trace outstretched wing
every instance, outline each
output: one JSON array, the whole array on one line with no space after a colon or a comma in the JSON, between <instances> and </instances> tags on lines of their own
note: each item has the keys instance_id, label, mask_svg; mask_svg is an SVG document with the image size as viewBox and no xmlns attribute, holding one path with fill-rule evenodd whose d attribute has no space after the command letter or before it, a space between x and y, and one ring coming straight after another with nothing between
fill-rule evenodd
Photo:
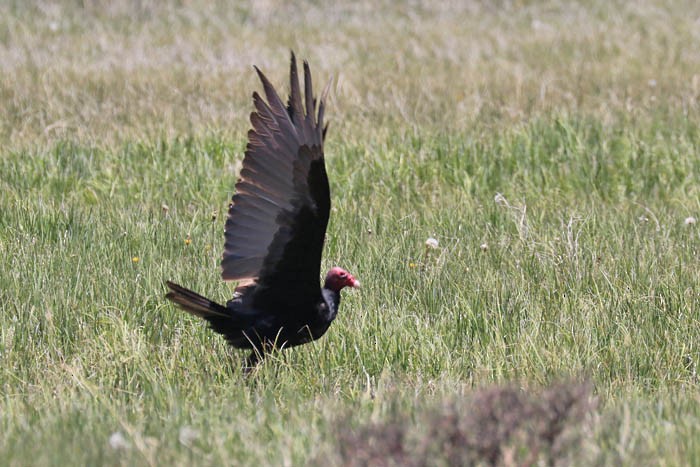
<instances>
[{"instance_id":1,"label":"outstretched wing","mask_svg":"<svg viewBox=\"0 0 700 467\"><path fill-rule=\"evenodd\" d=\"M291 94L286 107L268 79L256 68L262 82L267 102L256 92L253 96L255 109L250 118L253 127L248 134L248 142L235 194L230 205L225 230L225 244L222 265L222 279L240 281L237 292L253 291L253 305L265 304L272 306L280 300L292 307L305 301L309 294L318 294L321 256L330 208L330 196L323 152L324 129L323 122L325 91L320 101L317 113L308 63L304 62L304 108L295 58L292 52L290 76Z\"/></svg>"}]
</instances>

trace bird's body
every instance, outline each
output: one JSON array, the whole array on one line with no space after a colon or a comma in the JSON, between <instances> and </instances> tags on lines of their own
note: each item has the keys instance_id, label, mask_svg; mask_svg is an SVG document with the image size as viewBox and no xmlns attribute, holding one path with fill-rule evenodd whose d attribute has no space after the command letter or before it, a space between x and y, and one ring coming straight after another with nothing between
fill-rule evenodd
<instances>
[{"instance_id":1,"label":"bird's body","mask_svg":"<svg viewBox=\"0 0 700 467\"><path fill-rule=\"evenodd\" d=\"M321 99L316 116L316 102L313 97L309 67L304 62L305 112L303 106L295 59L292 54L291 71L291 93L288 105L284 105L271 84L256 67L264 88L267 103L255 92L253 96L256 111L251 114L252 125L243 165L226 221L222 279L239 281L234 297L223 306L169 281L167 297L187 311L208 321L213 330L223 335L232 347L254 350L248 358L248 367L255 365L271 348L285 348L303 344L321 337L336 317L342 288L360 286L354 277L341 268L332 268L328 273L323 287L319 287L320 264L325 234L330 212L330 194L323 151L325 132L323 121L325 92Z\"/></svg>"}]
</instances>

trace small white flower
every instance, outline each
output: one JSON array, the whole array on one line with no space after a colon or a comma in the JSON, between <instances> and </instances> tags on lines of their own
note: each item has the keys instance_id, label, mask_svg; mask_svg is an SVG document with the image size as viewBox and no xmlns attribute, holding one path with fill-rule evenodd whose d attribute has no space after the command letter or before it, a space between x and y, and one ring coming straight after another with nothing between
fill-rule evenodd
<instances>
[{"instance_id":1,"label":"small white flower","mask_svg":"<svg viewBox=\"0 0 700 467\"><path fill-rule=\"evenodd\" d=\"M488 244L486 243L482 243L480 246L481 251L487 251L488 249Z\"/></svg>"},{"instance_id":2,"label":"small white flower","mask_svg":"<svg viewBox=\"0 0 700 467\"><path fill-rule=\"evenodd\" d=\"M199 432L196 430L188 426L184 426L179 430L179 434L178 438L180 443L186 446L190 446L199 436Z\"/></svg>"},{"instance_id":3,"label":"small white flower","mask_svg":"<svg viewBox=\"0 0 700 467\"><path fill-rule=\"evenodd\" d=\"M117 450L124 450L130 448L130 444L126 439L122 433L118 431L112 434L109 438L109 444L112 449Z\"/></svg>"},{"instance_id":4,"label":"small white flower","mask_svg":"<svg viewBox=\"0 0 700 467\"><path fill-rule=\"evenodd\" d=\"M638 219L640 222L645 223L649 221L649 219L647 216L643 215L640 215Z\"/></svg>"},{"instance_id":5,"label":"small white flower","mask_svg":"<svg viewBox=\"0 0 700 467\"><path fill-rule=\"evenodd\" d=\"M426 247L436 249L434 248L438 248L439 243L438 240L432 237L429 237L426 241L425 243Z\"/></svg>"},{"instance_id":6,"label":"small white flower","mask_svg":"<svg viewBox=\"0 0 700 467\"><path fill-rule=\"evenodd\" d=\"M697 219L691 215L684 220L684 224L689 226L697 223Z\"/></svg>"}]
</instances>

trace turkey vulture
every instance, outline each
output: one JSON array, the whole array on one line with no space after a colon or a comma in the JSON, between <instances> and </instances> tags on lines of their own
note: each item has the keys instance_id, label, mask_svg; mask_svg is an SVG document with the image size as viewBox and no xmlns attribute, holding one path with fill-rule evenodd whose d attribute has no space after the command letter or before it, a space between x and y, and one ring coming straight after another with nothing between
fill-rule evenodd
<instances>
[{"instance_id":1,"label":"turkey vulture","mask_svg":"<svg viewBox=\"0 0 700 467\"><path fill-rule=\"evenodd\" d=\"M304 61L304 97L301 93L295 57L292 52L290 73L291 93L286 107L272 85L259 69L255 69L262 83L267 102L255 91L253 95L255 110L250 117L252 128L248 133L248 142L240 174L225 225L225 245L221 263L223 281L238 281L233 297L223 306L170 281L165 282L170 290L166 297L191 314L206 320L214 331L223 335L232 347L252 350L246 361L246 369L252 369L271 349L297 346L317 339L325 333L337 314L341 290L345 287L359 287L359 281L342 268L334 267L327 273L323 287L319 287L321 257L330 210L330 193L322 147L326 132L323 122L326 89L316 107L308 63Z\"/></svg>"}]
</instances>

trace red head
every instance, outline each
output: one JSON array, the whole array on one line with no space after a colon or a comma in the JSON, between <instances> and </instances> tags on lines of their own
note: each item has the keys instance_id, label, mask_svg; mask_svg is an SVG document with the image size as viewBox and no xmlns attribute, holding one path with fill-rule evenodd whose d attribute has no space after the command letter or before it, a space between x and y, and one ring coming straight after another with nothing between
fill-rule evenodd
<instances>
[{"instance_id":1,"label":"red head","mask_svg":"<svg viewBox=\"0 0 700 467\"><path fill-rule=\"evenodd\" d=\"M339 267L333 267L328 272L326 276L324 287L338 293L345 287L350 287L359 288L361 283L357 280L349 273L345 270Z\"/></svg>"}]
</instances>

